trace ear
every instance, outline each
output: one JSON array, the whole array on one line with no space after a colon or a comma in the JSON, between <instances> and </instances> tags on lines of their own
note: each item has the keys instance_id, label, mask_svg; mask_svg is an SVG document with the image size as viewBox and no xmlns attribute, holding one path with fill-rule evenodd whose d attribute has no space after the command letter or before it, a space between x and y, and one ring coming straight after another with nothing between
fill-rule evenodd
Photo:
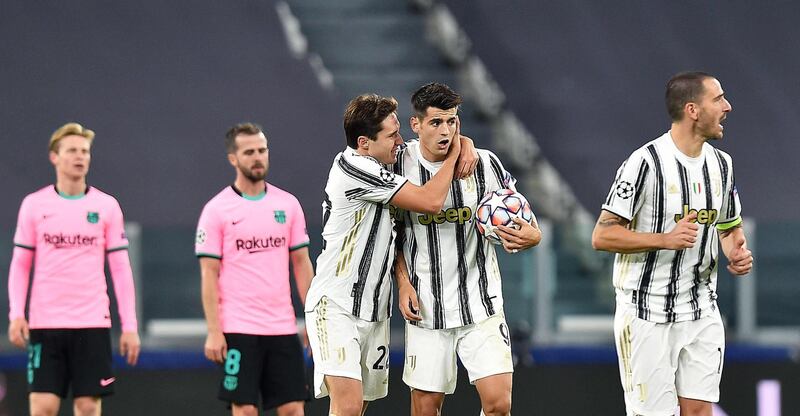
<instances>
[{"instance_id":1,"label":"ear","mask_svg":"<svg viewBox=\"0 0 800 416\"><path fill-rule=\"evenodd\" d=\"M698 120L699 116L699 109L696 103L692 102L687 102L684 107L684 112L687 117L694 121Z\"/></svg>"},{"instance_id":2,"label":"ear","mask_svg":"<svg viewBox=\"0 0 800 416\"><path fill-rule=\"evenodd\" d=\"M416 116L411 116L410 119L410 124L411 128L414 133L419 134L419 132L421 124L421 120Z\"/></svg>"},{"instance_id":3,"label":"ear","mask_svg":"<svg viewBox=\"0 0 800 416\"><path fill-rule=\"evenodd\" d=\"M50 151L49 154L49 159L52 165L53 163L54 167L56 165L57 153L53 151Z\"/></svg>"},{"instance_id":4,"label":"ear","mask_svg":"<svg viewBox=\"0 0 800 416\"><path fill-rule=\"evenodd\" d=\"M237 162L235 154L229 153L228 152L227 156L229 163L234 167L238 166L237 165Z\"/></svg>"},{"instance_id":5,"label":"ear","mask_svg":"<svg viewBox=\"0 0 800 416\"><path fill-rule=\"evenodd\" d=\"M357 140L358 144L358 148L366 150L370 149L369 148L369 143L373 140L371 140L366 136L359 136Z\"/></svg>"}]
</instances>

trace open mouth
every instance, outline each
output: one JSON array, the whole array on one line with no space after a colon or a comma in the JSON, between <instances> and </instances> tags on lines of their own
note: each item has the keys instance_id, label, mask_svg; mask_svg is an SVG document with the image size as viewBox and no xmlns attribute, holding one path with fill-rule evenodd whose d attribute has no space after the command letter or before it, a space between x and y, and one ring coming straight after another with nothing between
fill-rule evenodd
<instances>
[{"instance_id":1,"label":"open mouth","mask_svg":"<svg viewBox=\"0 0 800 416\"><path fill-rule=\"evenodd\" d=\"M450 144L450 140L448 139L443 139L439 141L438 140L437 144L440 149L445 149Z\"/></svg>"}]
</instances>

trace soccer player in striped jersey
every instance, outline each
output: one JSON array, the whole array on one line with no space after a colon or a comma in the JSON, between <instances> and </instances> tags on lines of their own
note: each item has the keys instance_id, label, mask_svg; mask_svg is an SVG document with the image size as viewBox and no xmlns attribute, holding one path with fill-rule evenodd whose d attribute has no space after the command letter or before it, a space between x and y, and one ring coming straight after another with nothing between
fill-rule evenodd
<instances>
[{"instance_id":1,"label":"soccer player in striped jersey","mask_svg":"<svg viewBox=\"0 0 800 416\"><path fill-rule=\"evenodd\" d=\"M709 74L698 72L683 72L672 77L666 87L666 104L672 123L669 131L634 151L619 169L594 230L592 241L595 248L616 253L613 274L617 305L614 327L622 386L628 415L672 415L679 404L683 415L712 415L712 402L717 402L725 347L724 330L717 304L716 283L720 244L729 264L728 269L733 275L745 275L751 270L753 262L742 227L741 208L735 182L732 160L728 154L713 147L709 142L723 138L723 123L731 109L719 81Z\"/></svg>"},{"instance_id":2,"label":"soccer player in striped jersey","mask_svg":"<svg viewBox=\"0 0 800 416\"><path fill-rule=\"evenodd\" d=\"M201 269L203 307L208 327L205 351L206 358L220 364L219 399L230 403L233 416L257 416L259 400L264 409L276 409L277 416L303 416L305 402L309 397L305 375L303 349L298 335L289 279L289 268L291 264L300 300L304 302L313 273L313 268L308 252L309 241L302 207L293 195L265 181L269 166L268 141L259 125L252 123L242 123L230 128L225 137L228 160L237 173L234 183L221 191L205 205L199 220L195 246Z\"/></svg>"},{"instance_id":3,"label":"soccer player in striped jersey","mask_svg":"<svg viewBox=\"0 0 800 416\"><path fill-rule=\"evenodd\" d=\"M122 331L119 346L129 365L136 365L140 348L135 307L135 293L122 212L116 199L94 187L87 186L86 178L89 169L94 132L76 123L67 123L54 132L49 142L49 158L55 169L56 182L26 196L21 205L14 240L15 245L9 275L9 339L15 346L28 349L28 373L30 413L34 415L57 415L62 400L72 388L74 415L101 415L102 397L113 393L114 381L110 335L111 322L104 264L107 257L116 296ZM26 301L32 265L34 272L29 308L29 319L25 318Z\"/></svg>"},{"instance_id":4,"label":"soccer player in striped jersey","mask_svg":"<svg viewBox=\"0 0 800 416\"><path fill-rule=\"evenodd\" d=\"M478 389L483 413L493 416L510 414L513 365L511 355L509 331L504 318L501 279L494 246L480 235L474 223L474 211L485 194L500 189L515 189L515 180L491 151L478 149L480 160L473 174L465 178L453 180L442 210L432 214L409 212L403 213L404 230L402 252L398 257L397 274L400 309L406 319L406 353L403 380L411 389L412 416L439 415L446 394L452 394L456 390L457 356L468 370L470 381ZM411 118L412 130L420 136L400 152L394 171L416 184L424 185L441 170L450 145L448 138L456 126L461 97L446 85L432 82L419 88L411 97L415 113ZM541 234L537 227L520 219L514 219L519 228L502 227L498 233L506 250L513 253L539 244Z\"/></svg>"},{"instance_id":5,"label":"soccer player in striped jersey","mask_svg":"<svg viewBox=\"0 0 800 416\"><path fill-rule=\"evenodd\" d=\"M308 294L306 305L306 325L315 364L315 397L330 395L330 414L338 416L358 416L364 413L368 402L386 396L388 390L389 324L392 285L390 273L395 259L395 236L393 216L396 207L422 213L432 214L441 211L461 148L461 140L456 127L445 140L453 143L439 172L422 186L416 186L390 169L403 142L396 112L396 99L366 93L351 100L344 114L344 128L348 147L335 156L325 189L323 235L323 250L317 260L317 271Z\"/></svg>"}]
</instances>

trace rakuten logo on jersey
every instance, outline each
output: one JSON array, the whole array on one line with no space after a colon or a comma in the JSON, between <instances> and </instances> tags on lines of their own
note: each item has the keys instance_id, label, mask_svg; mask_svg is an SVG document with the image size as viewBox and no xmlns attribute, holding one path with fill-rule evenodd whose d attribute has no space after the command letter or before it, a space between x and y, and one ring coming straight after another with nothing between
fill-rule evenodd
<instances>
[{"instance_id":1,"label":"rakuten logo on jersey","mask_svg":"<svg viewBox=\"0 0 800 416\"><path fill-rule=\"evenodd\" d=\"M56 234L52 234L44 233L44 242L53 246L58 249L65 248L77 248L91 246L96 246L98 237L94 236L88 236L80 234L66 235L62 233Z\"/></svg>"},{"instance_id":2,"label":"rakuten logo on jersey","mask_svg":"<svg viewBox=\"0 0 800 416\"><path fill-rule=\"evenodd\" d=\"M254 253L269 250L275 248L285 247L287 244L286 237L276 237L270 236L261 238L257 237L253 237L249 239L236 239L236 250L246 250L250 253Z\"/></svg>"}]
</instances>

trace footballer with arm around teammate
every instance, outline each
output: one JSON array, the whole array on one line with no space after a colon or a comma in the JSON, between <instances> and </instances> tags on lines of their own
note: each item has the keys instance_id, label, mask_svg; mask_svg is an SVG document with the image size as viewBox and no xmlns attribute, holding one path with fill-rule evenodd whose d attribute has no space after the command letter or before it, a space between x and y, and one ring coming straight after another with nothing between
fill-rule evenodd
<instances>
[{"instance_id":1,"label":"footballer with arm around teammate","mask_svg":"<svg viewBox=\"0 0 800 416\"><path fill-rule=\"evenodd\" d=\"M234 183L221 191L205 205L198 223L195 250L200 262L202 299L208 330L204 353L209 360L221 364L220 399L230 403L233 416L256 416L260 400L264 409L276 409L277 416L303 416L305 402L309 397L305 375L303 351L297 331L289 278L291 264L301 302L304 302L314 272L308 250L309 241L302 207L293 195L265 181L269 166L268 140L259 125L252 123L242 123L233 127L226 133L225 140L228 160L236 172Z\"/></svg>"},{"instance_id":2,"label":"footballer with arm around teammate","mask_svg":"<svg viewBox=\"0 0 800 416\"><path fill-rule=\"evenodd\" d=\"M741 210L731 157L709 143L723 138L723 123L732 108L716 78L704 72L683 72L672 77L666 87L666 104L672 123L669 131L634 151L619 169L594 230L592 240L593 248L615 253L613 280L617 301L614 327L620 374L628 414L671 415L679 404L683 415L711 416L713 402L717 402L725 348L724 328L717 305L716 286L720 244L729 264L727 269L734 275L748 274L754 262L742 228Z\"/></svg>"},{"instance_id":3,"label":"footballer with arm around teammate","mask_svg":"<svg viewBox=\"0 0 800 416\"><path fill-rule=\"evenodd\" d=\"M76 415L101 415L103 397L113 393L115 377L113 373L110 334L111 322L104 264L107 259L117 301L122 330L119 346L129 365L136 365L140 349L135 306L135 292L122 211L115 198L87 184L94 132L76 123L67 123L54 132L49 143L49 158L55 170L56 182L26 196L21 205L14 240L14 249L9 275L9 338L13 345L28 349L28 373L30 413L36 415L56 415L70 388L73 394L73 410ZM29 317L25 317L26 297L30 285ZM30 275L32 266L34 277L31 285Z\"/></svg>"}]
</instances>

